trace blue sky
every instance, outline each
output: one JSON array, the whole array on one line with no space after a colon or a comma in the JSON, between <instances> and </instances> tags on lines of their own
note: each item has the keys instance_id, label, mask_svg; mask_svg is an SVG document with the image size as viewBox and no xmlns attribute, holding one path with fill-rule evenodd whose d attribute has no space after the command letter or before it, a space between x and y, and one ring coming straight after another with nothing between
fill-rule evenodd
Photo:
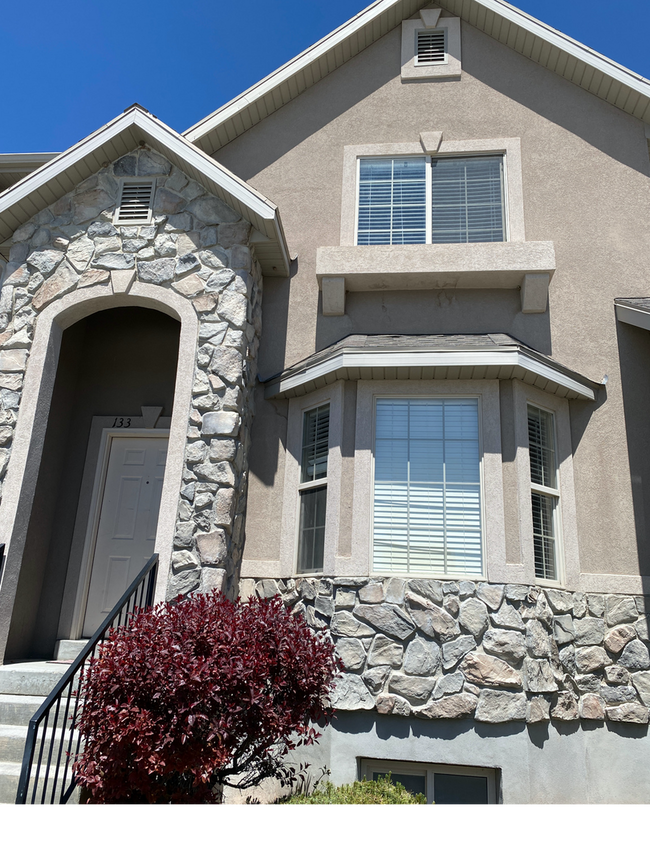
<instances>
[{"instance_id":1,"label":"blue sky","mask_svg":"<svg viewBox=\"0 0 650 867\"><path fill-rule=\"evenodd\" d=\"M0 152L63 151L123 111L129 105L137 101L179 132L207 115L363 9L365 0L330 0L326 3L299 3L294 0L249 0L245 3L197 0L115 0L111 3L90 3L86 0L35 0L5 4L2 15L1 40L5 87L0 124ZM520 0L518 7L650 79L650 2L633 0Z\"/></svg>"}]
</instances>

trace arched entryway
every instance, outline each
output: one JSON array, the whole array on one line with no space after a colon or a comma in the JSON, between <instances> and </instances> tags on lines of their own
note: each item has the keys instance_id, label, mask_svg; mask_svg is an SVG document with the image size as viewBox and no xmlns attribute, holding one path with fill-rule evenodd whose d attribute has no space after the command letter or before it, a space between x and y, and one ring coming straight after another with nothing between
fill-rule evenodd
<instances>
[{"instance_id":1,"label":"arched entryway","mask_svg":"<svg viewBox=\"0 0 650 867\"><path fill-rule=\"evenodd\" d=\"M25 524L24 545L5 657L9 659L49 658L58 638L79 638L90 633L115 594L139 571L142 558L153 551L177 374L180 322L158 310L136 306L122 306L95 312L72 324L63 333L47 420L41 418L42 448L29 514L19 516Z\"/></svg>"}]
</instances>

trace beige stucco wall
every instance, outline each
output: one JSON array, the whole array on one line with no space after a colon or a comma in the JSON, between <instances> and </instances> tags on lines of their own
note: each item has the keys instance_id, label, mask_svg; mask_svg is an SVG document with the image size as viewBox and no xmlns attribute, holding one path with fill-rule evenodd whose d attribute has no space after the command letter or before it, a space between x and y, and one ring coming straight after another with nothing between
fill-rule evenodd
<instances>
[{"instance_id":1,"label":"beige stucco wall","mask_svg":"<svg viewBox=\"0 0 650 867\"><path fill-rule=\"evenodd\" d=\"M610 382L596 403L572 402L571 411L580 567L586 587L640 591L639 573L650 574L648 549L643 547L639 561L613 298L645 295L650 256L645 240L650 222L650 190L648 152L643 124L463 23L462 28L463 71L461 81L400 82L400 27L215 154L218 160L279 204L292 256L298 256L294 277L289 281L267 280L259 375L263 379L350 333L444 333L504 331L599 383L606 373ZM315 264L317 247L339 245L344 145L417 141L421 131L443 130L444 140L521 138L526 241L553 241L557 262L547 314L524 315L515 289L348 293L344 317L320 316ZM245 559L271 561L277 556L283 478L280 409L259 402L255 426ZM620 326L621 353L626 357L625 401L629 408L645 398L644 372L649 340L633 335L631 326ZM513 479L506 469L504 475L509 558L517 556ZM650 468L637 433L632 434L638 504L643 502L643 485ZM636 410L637 431L645 431L647 416Z\"/></svg>"}]
</instances>

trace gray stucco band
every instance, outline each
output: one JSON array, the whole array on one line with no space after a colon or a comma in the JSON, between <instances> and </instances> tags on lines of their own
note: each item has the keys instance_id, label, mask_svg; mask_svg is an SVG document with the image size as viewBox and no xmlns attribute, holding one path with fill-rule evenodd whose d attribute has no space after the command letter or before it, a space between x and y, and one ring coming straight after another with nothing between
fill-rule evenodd
<instances>
[{"instance_id":1,"label":"gray stucco band","mask_svg":"<svg viewBox=\"0 0 650 867\"><path fill-rule=\"evenodd\" d=\"M263 599L280 593L285 603L317 630L328 629L345 669L331 700L337 709L348 711L373 710L381 715L429 719L472 719L481 724L521 723L533 726L549 720L629 723L647 727L650 702L649 597L575 593L529 586L466 581L444 582L429 579L375 578L304 578L277 581L269 579L242 582L244 594L253 591Z\"/></svg>"}]
</instances>

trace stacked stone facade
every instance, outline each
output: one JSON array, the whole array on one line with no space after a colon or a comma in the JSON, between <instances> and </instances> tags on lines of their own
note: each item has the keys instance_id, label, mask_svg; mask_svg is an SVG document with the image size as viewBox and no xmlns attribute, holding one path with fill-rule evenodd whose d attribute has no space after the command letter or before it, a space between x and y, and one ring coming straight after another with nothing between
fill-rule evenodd
<instances>
[{"instance_id":1,"label":"stacked stone facade","mask_svg":"<svg viewBox=\"0 0 650 867\"><path fill-rule=\"evenodd\" d=\"M650 660L649 647L650 597L576 593L530 586L431 580L427 579L307 578L302 579L247 581L241 590L264 598L280 593L285 603L317 630L329 629L346 671L332 700L339 710L375 710L379 713L427 719L473 718L482 723L565 721L606 721L647 725L650 702Z\"/></svg>"},{"instance_id":2,"label":"stacked stone facade","mask_svg":"<svg viewBox=\"0 0 650 867\"><path fill-rule=\"evenodd\" d=\"M0 493L9 460L23 382L39 313L55 300L93 285L114 293L128 293L138 284L152 284L191 301L199 321L199 339L196 347L192 405L188 421L183 484L180 492L168 595L231 585L242 553L247 480L247 455L253 411L253 387L261 322L262 273L249 244L251 226L221 200L212 195L159 154L142 147L102 169L16 231L0 290ZM152 225L138 226L114 225L121 180L131 178L156 180Z\"/></svg>"}]
</instances>

